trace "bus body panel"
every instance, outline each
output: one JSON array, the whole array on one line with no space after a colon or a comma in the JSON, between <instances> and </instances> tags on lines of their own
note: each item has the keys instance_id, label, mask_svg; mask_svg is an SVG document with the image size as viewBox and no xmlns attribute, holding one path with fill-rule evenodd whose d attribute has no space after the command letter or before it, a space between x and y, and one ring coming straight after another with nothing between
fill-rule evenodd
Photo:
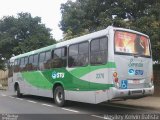
<instances>
[{"instance_id":1,"label":"bus body panel","mask_svg":"<svg viewBox=\"0 0 160 120\"><path fill-rule=\"evenodd\" d=\"M114 46L113 44L114 47L112 51L114 51L114 59L116 66L115 72L117 73L118 82L114 84L117 87L113 88L112 87L113 93L113 98L136 98L134 97L138 98L150 95L152 95L154 91L154 87L152 81L153 74L152 61L151 54L150 52L150 56L141 56L140 54L128 53L123 52L117 53L116 54L116 50L115 45L116 47L115 39L117 38L113 38ZM130 41L133 39L128 37L132 37L135 35L148 38L149 37L141 33L135 31L123 29L119 29L118 27L118 29L114 29L114 37L116 37L115 35L117 30L118 30L119 33L122 33L119 39L124 40L126 47L131 47L131 45L129 46L127 46L127 40ZM149 46L150 48L149 42L150 44L149 38L148 41L148 48ZM121 43L122 48L119 49L123 51L123 46ZM131 44L133 42L128 42L128 44ZM137 39L138 38L134 38L136 42ZM136 48L134 44L134 49ZM149 48L147 49L150 50ZM127 51L130 52L132 51ZM149 54L148 52L147 55ZM126 38L126 42L125 40Z\"/></svg>"},{"instance_id":2,"label":"bus body panel","mask_svg":"<svg viewBox=\"0 0 160 120\"><path fill-rule=\"evenodd\" d=\"M120 84L122 80L128 80L128 84L127 88L131 89L138 88L149 87L149 83L151 82L152 74L152 60L148 58L149 59L145 58L139 58L141 57L136 58L132 56L128 57L130 56L122 56L124 57L117 55L115 55L115 59L116 63L118 76L120 82ZM122 89L124 88L120 85L122 88Z\"/></svg>"},{"instance_id":3,"label":"bus body panel","mask_svg":"<svg viewBox=\"0 0 160 120\"><path fill-rule=\"evenodd\" d=\"M18 83L21 91L21 93L49 97L53 98L52 86L57 82L63 82L65 91L66 100L70 100L75 101L90 103L99 103L108 100L108 92L111 86L112 88L113 86L113 84L111 82L107 81L105 81L105 77L108 77L108 74L105 74L105 72L113 68L103 68L104 66L101 68L103 69L99 68L95 69L93 72L89 72L89 73L79 78L80 79L79 81L75 73L73 74L73 68L72 70L65 73L66 77L67 76L71 74L74 76L67 77L66 79L61 79L54 81L56 80L52 79L52 73L56 71L56 72L60 72L55 69L50 70L50 74L48 71L43 73L44 72L36 71L29 72L23 73L25 72L19 73L15 73L13 77L14 80L12 84L9 85L14 87L15 83ZM102 78L97 78L96 73L101 73L104 72L104 75L103 82L99 80ZM43 83L49 80L42 81L48 77L49 78L54 82L49 85L48 85L45 83ZM90 76L90 79L86 76L90 75L94 76L93 80ZM42 79L42 76L40 80L40 74L43 74L43 78L45 76L46 77ZM79 69L78 67L77 70L81 71L80 67ZM66 81L70 84L66 84L65 82ZM62 69L58 69L61 71L62 71ZM48 76L46 76L44 75L48 74ZM86 97L81 97L84 95ZM68 78L69 78L71 79L69 80ZM15 89L13 88L12 88L13 90ZM36 74L39 73L38 75ZM92 101L91 99L92 97Z\"/></svg>"}]
</instances>

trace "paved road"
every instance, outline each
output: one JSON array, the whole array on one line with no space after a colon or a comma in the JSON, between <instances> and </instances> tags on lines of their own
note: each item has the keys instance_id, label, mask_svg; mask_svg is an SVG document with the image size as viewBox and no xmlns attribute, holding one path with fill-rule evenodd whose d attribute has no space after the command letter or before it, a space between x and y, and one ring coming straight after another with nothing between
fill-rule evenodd
<instances>
[{"instance_id":1,"label":"paved road","mask_svg":"<svg viewBox=\"0 0 160 120\"><path fill-rule=\"evenodd\" d=\"M43 119L50 120L54 118L55 118L55 120L84 120L90 120L115 119L119 120L122 119L137 118L135 119L140 118L142 119L142 117L147 119L147 117L153 118L153 117L158 120L160 119L160 115L158 116L156 115L160 114L160 110L156 108L136 106L134 104L134 106L126 104L120 104L119 102L109 103L104 103L96 105L75 102L71 102L68 106L62 108L58 107L53 103L52 99L48 98L34 96L26 95L22 98L17 98L14 94L14 93L4 91L0 91L0 120L2 117L2 120L6 120L7 117L11 119L16 118L14 119L18 118L18 120L33 120L31 119L38 120L45 120Z\"/></svg>"}]
</instances>

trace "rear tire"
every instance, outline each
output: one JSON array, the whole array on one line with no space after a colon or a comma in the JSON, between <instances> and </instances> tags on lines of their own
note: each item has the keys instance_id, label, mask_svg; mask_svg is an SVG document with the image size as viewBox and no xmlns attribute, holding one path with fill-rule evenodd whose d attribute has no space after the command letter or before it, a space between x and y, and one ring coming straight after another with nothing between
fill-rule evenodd
<instances>
[{"instance_id":1,"label":"rear tire","mask_svg":"<svg viewBox=\"0 0 160 120\"><path fill-rule=\"evenodd\" d=\"M60 107L64 106L66 101L65 100L64 90L62 86L57 86L54 91L54 100L56 105Z\"/></svg>"},{"instance_id":2,"label":"rear tire","mask_svg":"<svg viewBox=\"0 0 160 120\"><path fill-rule=\"evenodd\" d=\"M21 94L19 85L17 85L16 94L18 98L21 98L22 96L22 94Z\"/></svg>"}]
</instances>

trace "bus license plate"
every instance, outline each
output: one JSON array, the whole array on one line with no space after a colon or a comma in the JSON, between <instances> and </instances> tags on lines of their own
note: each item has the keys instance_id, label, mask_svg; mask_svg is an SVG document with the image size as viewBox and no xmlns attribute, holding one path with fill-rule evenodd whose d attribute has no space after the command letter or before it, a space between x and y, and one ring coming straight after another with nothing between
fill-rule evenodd
<instances>
[{"instance_id":1,"label":"bus license plate","mask_svg":"<svg viewBox=\"0 0 160 120\"><path fill-rule=\"evenodd\" d=\"M140 80L133 80L133 84L140 84Z\"/></svg>"}]
</instances>

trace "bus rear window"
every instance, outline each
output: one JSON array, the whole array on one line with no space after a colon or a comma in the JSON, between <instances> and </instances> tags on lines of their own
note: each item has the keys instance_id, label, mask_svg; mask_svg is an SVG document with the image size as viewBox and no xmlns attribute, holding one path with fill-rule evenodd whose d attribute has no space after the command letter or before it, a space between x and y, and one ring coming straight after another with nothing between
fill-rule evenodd
<instances>
[{"instance_id":1,"label":"bus rear window","mask_svg":"<svg viewBox=\"0 0 160 120\"><path fill-rule=\"evenodd\" d=\"M134 54L144 56L150 56L149 41L150 40L146 37L138 34L127 32L120 31L116 31L115 34L115 53L124 54Z\"/></svg>"}]
</instances>

